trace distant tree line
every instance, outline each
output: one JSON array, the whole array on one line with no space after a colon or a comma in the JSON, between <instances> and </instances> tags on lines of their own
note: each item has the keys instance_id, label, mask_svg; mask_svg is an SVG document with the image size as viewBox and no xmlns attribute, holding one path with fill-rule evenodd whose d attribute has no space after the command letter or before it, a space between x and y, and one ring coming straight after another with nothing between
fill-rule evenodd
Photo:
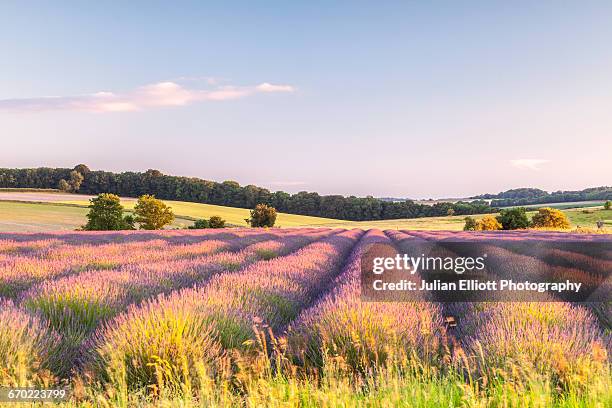
<instances>
[{"instance_id":1,"label":"distant tree line","mask_svg":"<svg viewBox=\"0 0 612 408\"><path fill-rule=\"evenodd\" d=\"M493 207L519 206L523 205L553 203L560 202L570 202L596 200L608 200L612 199L612 187L605 186L590 188L578 191L557 191L550 193L543 190L532 188L521 188L508 190L504 192L496 194L485 194L473 197L476 199L490 199Z\"/></svg>"},{"instance_id":2,"label":"distant tree line","mask_svg":"<svg viewBox=\"0 0 612 408\"><path fill-rule=\"evenodd\" d=\"M144 173L136 172L115 173L104 171L92 171L85 165L80 164L73 169L61 168L8 169L0 169L0 188L59 188L63 190L88 194L111 193L126 197L138 197L148 194L155 195L158 199L185 201L252 209L258 204L266 204L273 207L279 212L357 221L454 215L465 215L495 212L485 201L446 203L437 203L433 205L418 204L412 201L386 202L370 196L364 197L333 195L322 196L315 192L302 192L291 194L281 191L272 192L266 189L253 185L240 186L236 181L215 182L196 178L164 175L159 170L148 170Z\"/></svg>"}]
</instances>

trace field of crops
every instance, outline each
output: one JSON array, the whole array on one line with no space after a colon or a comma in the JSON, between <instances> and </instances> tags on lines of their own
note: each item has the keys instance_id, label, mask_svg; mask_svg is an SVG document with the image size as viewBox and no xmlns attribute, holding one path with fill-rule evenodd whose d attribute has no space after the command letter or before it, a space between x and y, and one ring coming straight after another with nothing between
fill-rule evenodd
<instances>
[{"instance_id":1,"label":"field of crops","mask_svg":"<svg viewBox=\"0 0 612 408\"><path fill-rule=\"evenodd\" d=\"M92 196L88 195L44 191L16 191L9 189L0 189L0 231L21 232L47 230L74 229L84 224L86 220L87 207ZM219 216L226 220L229 226L247 226L245 219L249 217L249 209L188 202L164 200L172 208L177 220L172 227L180 227L193 224L193 220ZM342 222L333 219L292 214L278 213L276 226L287 227L307 227L315 225L332 224ZM121 201L126 210L132 211L137 199L123 197ZM54 216L50 214L60 215L55 227L50 221Z\"/></svg>"},{"instance_id":2,"label":"field of crops","mask_svg":"<svg viewBox=\"0 0 612 408\"><path fill-rule=\"evenodd\" d=\"M612 406L610 304L579 305L561 302L515 303L362 302L360 298L361 255L373 244L386 244L398 251L414 241L465 239L484 242L492 234L468 232L415 232L302 228L298 229L239 229L196 231L124 232L89 232L0 234L0 386L69 386L73 397L65 405L100 406L602 406ZM494 233L496 238L519 241L529 238L610 242L608 236L543 232ZM595 262L580 252L558 253L559 258L575 259L579 274L612 267L612 249ZM527 247L523 254L492 248L490 254L538 270L538 263L555 261L535 258ZM456 327L446 324L449 314L459 319Z\"/></svg>"}]
</instances>

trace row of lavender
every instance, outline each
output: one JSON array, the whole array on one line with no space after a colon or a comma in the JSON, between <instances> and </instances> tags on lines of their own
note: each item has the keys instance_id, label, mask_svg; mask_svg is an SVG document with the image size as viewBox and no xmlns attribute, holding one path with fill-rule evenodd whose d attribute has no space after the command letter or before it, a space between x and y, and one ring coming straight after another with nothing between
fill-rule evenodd
<instances>
[{"instance_id":1,"label":"row of lavender","mask_svg":"<svg viewBox=\"0 0 612 408\"><path fill-rule=\"evenodd\" d=\"M277 238L296 232L286 231L262 232L254 230L238 230L234 232L204 232L197 235L185 232L185 235L177 235L175 231L155 234L135 232L117 232L113 239L95 232L72 234L54 234L32 235L33 240L25 240L19 235L4 234L0 240L0 296L14 299L23 291L38 283L48 280L77 274L81 272L114 269L129 265L141 265L175 261L192 260L209 254L240 249L245 242ZM314 230L305 230L302 234L314 233Z\"/></svg>"},{"instance_id":2,"label":"row of lavender","mask_svg":"<svg viewBox=\"0 0 612 408\"><path fill-rule=\"evenodd\" d=\"M249 341L255 338L253 323L258 321L277 332L294 319L299 312L310 304L339 271L345 258L363 233L360 229L338 233L315 242L288 256L257 262L238 272L217 275L205 286L180 291L148 301L113 320L104 329L97 332L94 340L86 347L93 352L87 356L86 365L98 378L119 362L126 366L127 383L134 388L158 383L161 374L170 382L196 382L202 363L208 368L217 366L220 359L235 350L244 350Z\"/></svg>"},{"instance_id":3,"label":"row of lavender","mask_svg":"<svg viewBox=\"0 0 612 408\"><path fill-rule=\"evenodd\" d=\"M479 303L454 303L444 305L445 314L454 316L459 322L453 334L458 341L455 355L473 372L483 378L494 379L502 377L515 381L526 381L534 375L542 376L562 390L571 386L588 387L588 382L610 374L611 335L604 332L592 310L609 310L609 303L579 304L557 301L545 293L538 298L543 301L521 302L496 302L495 293L491 293L491 302ZM583 282L596 270L609 268L609 261L605 259L594 259L586 255L588 248L578 248L577 252L557 250L551 259L550 254L540 259L541 252L533 249L533 244L519 247L527 254L514 252L496 245L492 239L506 238L506 234L474 234L443 232L412 232L406 232L414 238L438 242L468 240L481 243L479 249L487 253L489 258L499 260L504 277L515 279L533 276L543 270L552 271L560 276L579 276ZM566 234L555 239L583 241L603 240L597 236L570 236ZM550 238L546 233L537 237L523 234L508 234L508 239L515 240ZM560 259L565 259L578 266L570 268L555 264Z\"/></svg>"},{"instance_id":4,"label":"row of lavender","mask_svg":"<svg viewBox=\"0 0 612 408\"><path fill-rule=\"evenodd\" d=\"M343 272L337 277L329 292L311 308L304 311L288 330L290 352L301 364L321 367L326 359L339 357L348 369L363 373L367 373L394 363L402 364L409 360L439 365L444 354L445 332L441 305L429 301L395 302L364 302L361 297L361 264L365 255L374 245L385 246L394 253L398 253L393 245L408 237L390 230L393 241L384 232L377 230L370 230L352 253Z\"/></svg>"},{"instance_id":5,"label":"row of lavender","mask_svg":"<svg viewBox=\"0 0 612 408\"><path fill-rule=\"evenodd\" d=\"M394 303L364 302L360 296L360 277L362 257L372 245L386 245L396 251L415 241L454 239L455 233L410 233L372 230L363 235L362 231L332 232L309 232L292 238L290 231L275 241L261 241L232 254L250 253L239 261L215 260L227 253L196 255L199 261L205 259L222 267L210 273L195 272L184 282L200 283L197 287L176 291L182 284L166 286L162 276L172 276L171 282L182 282L173 262L185 262L185 259L160 261L143 269L139 262L124 266L123 274L110 276L110 271L81 272L73 277L56 276L21 293L17 298L31 310L45 310L46 302L36 303L39 298L65 299L75 284L69 279L80 279L79 286L86 287L88 279L115 280L123 292L109 290L98 311L106 312L105 306L121 305L88 329L96 331L78 351L79 361L95 378L104 379L115 367L123 367L128 386L136 388L157 383L161 375L167 381L185 384L200 378L201 369L208 370L235 350L248 351L250 341L257 336L252 323L267 325L277 335L287 334L288 354L301 366L323 367L332 358L358 373L372 373L380 368L417 362L419 367L434 367L444 370L450 365L482 379L507 375L516 376L538 373L563 386L573 381L589 381L610 369L606 346L609 342L588 309L566 303L500 303L444 305L429 301ZM31 341L31 350L52 350L59 338L42 323L22 310L6 304L0 310L0 335L14 336L3 322L11 319L29 322L14 329L23 341ZM275 248L272 252L286 254L299 247L305 246L294 254L266 260L271 242L286 249ZM498 251L497 256L524 262L541 262L522 255ZM459 325L448 334L443 318L449 314L459 317ZM61 300L64 309L57 309L57 316L63 319L70 304ZM123 302L123 295L138 302ZM295 238L300 244L287 244ZM156 293L168 294L150 299ZM61 319L55 327L64 327ZM192 276L207 277L199 281ZM324 239L306 245L317 238Z\"/></svg>"},{"instance_id":6,"label":"row of lavender","mask_svg":"<svg viewBox=\"0 0 612 408\"><path fill-rule=\"evenodd\" d=\"M4 240L1 245L9 260L1 267L0 280L13 296L19 307L15 306L12 301L0 300L3 312L2 330L12 334L0 351L9 358L3 371L17 373L20 366L38 366L62 377L69 375L82 353L81 346L101 323L124 311L131 305L158 294L204 282L215 274L242 268L259 260L285 255L301 247L336 232L329 230L280 230L272 232L252 232L248 230L217 234L157 236L134 234L135 240L123 234L117 238L127 241L120 244L110 243L98 246L87 242L91 234L80 234L84 240L67 244L58 240L24 241ZM14 265L27 264L33 260L39 260L38 265L52 265L51 268L26 268L27 273L15 274ZM110 269L91 267L105 261L114 267ZM31 353L16 353L22 342ZM29 289L23 291L24 282L29 282ZM16 284L15 276L22 278ZM19 360L21 354L26 361ZM64 265L57 267L58 262Z\"/></svg>"}]
</instances>

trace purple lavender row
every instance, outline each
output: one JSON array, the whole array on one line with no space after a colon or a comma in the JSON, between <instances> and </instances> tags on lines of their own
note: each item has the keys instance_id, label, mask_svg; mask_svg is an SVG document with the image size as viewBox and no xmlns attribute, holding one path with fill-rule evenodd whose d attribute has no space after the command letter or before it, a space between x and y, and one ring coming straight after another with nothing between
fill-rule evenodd
<instances>
[{"instance_id":1,"label":"purple lavender row","mask_svg":"<svg viewBox=\"0 0 612 408\"><path fill-rule=\"evenodd\" d=\"M525 382L534 376L544 376L548 382L559 389L576 386L576 372L589 373L580 386L584 387L588 381L607 374L610 368L611 337L602 331L594 315L586 308L566 302L556 302L549 295L543 294L542 298L548 302L509 302L457 303L449 305L449 309L459 320L454 334L460 340L455 352L456 364L482 378ZM485 250L489 256L504 260L507 267L505 273L512 277L524 277L529 273L533 274L545 267L542 262L534 258L517 254L498 247L490 246ZM464 238L464 234L437 232L410 232L414 236L431 240ZM521 234L511 234L510 239L515 240L529 237ZM491 239L483 234L475 240ZM493 292L490 299L496 300Z\"/></svg>"},{"instance_id":2,"label":"purple lavender row","mask_svg":"<svg viewBox=\"0 0 612 408\"><path fill-rule=\"evenodd\" d=\"M200 236L190 233L187 240L177 238L172 242L165 239L150 239L146 241L139 240L98 245L93 242L87 243L92 233L81 233L84 241L77 244L71 244L56 240L25 242L0 240L0 292L0 296L16 299L19 294L36 284L49 279L54 279L89 271L117 269L123 266L172 260L195 258L226 250L238 250L247 246L251 239L258 240L280 236L292 232L279 230L275 233L256 231L241 231L234 233L204 233ZM120 234L121 239L132 235ZM229 239L221 240L224 236Z\"/></svg>"},{"instance_id":3,"label":"purple lavender row","mask_svg":"<svg viewBox=\"0 0 612 408\"><path fill-rule=\"evenodd\" d=\"M45 318L53 328L62 334L62 364L56 368L55 372L65 375L69 374L73 363L78 357L80 346L98 326L102 322L127 309L129 305L138 303L155 295L201 283L218 273L239 269L264 257L271 256L282 256L333 232L328 230L320 230L303 234L296 232L282 235L266 241L262 241L267 235L252 236L242 242L243 250L236 252L223 252L201 257L155 263L131 264L116 270L91 271L60 279L44 281L22 294L20 304L26 309Z\"/></svg>"},{"instance_id":4,"label":"purple lavender row","mask_svg":"<svg viewBox=\"0 0 612 408\"><path fill-rule=\"evenodd\" d=\"M224 354L236 348L244 349L246 342L255 338L253 323L258 322L270 325L273 329L285 325L316 297L320 290L336 276L343 261L363 232L358 230L337 233L310 244L295 253L283 257L259 261L238 272L217 275L204 287L183 290L148 301L115 318L98 331L87 349L93 350L93 355L89 357L87 367L102 378L107 370L119 361L126 365L127 380L130 387L146 386L158 382L159 371L154 368L157 361L165 361L178 376L184 375L186 363L190 377L198 378L196 371L199 364L212 364Z\"/></svg>"},{"instance_id":5,"label":"purple lavender row","mask_svg":"<svg viewBox=\"0 0 612 408\"><path fill-rule=\"evenodd\" d=\"M408 357L415 357L422 361L436 364L443 344L444 329L439 305L429 302L366 302L361 299L361 263L365 253L375 245L393 246L391 241L381 230L370 230L353 251L343 271L331 285L332 289L312 307L302 312L296 321L292 323L288 331L288 338L290 351L294 358L303 365L319 367L324 365L325 357L341 357L353 370L365 372Z\"/></svg>"}]
</instances>

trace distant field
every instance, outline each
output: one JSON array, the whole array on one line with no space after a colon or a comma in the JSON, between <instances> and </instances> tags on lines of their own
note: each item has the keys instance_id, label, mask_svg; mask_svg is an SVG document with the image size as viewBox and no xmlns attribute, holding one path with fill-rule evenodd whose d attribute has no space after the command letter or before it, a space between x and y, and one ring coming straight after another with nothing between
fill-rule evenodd
<instances>
[{"instance_id":1,"label":"distant field","mask_svg":"<svg viewBox=\"0 0 612 408\"><path fill-rule=\"evenodd\" d=\"M511 208L518 207L531 208L535 208L550 207L559 209L582 208L603 206L604 202L603 200L595 200L591 201L564 202L549 203L535 204L516 206L501 207L504 208Z\"/></svg>"},{"instance_id":2,"label":"distant field","mask_svg":"<svg viewBox=\"0 0 612 408\"><path fill-rule=\"evenodd\" d=\"M1 190L0 195L0 231L28 231L42 228L46 230L61 229L73 229L85 223L88 201L93 196L71 194L56 192L39 192L35 191L21 192ZM196 203L173 201L165 201L173 210L178 219L172 227L182 227L193 224L193 220L218 215L234 226L246 226L245 218L249 218L249 209L244 209ZM326 218L279 213L276 224L281 227L331 225L345 221ZM132 198L123 198L122 203L127 210L133 209L136 200Z\"/></svg>"},{"instance_id":3,"label":"distant field","mask_svg":"<svg viewBox=\"0 0 612 408\"><path fill-rule=\"evenodd\" d=\"M86 207L91 196L42 191L31 191L25 192L0 190L0 231L27 231L75 229L85 223ZM348 221L280 213L277 220L277 227L295 227L306 226L346 228L379 229L435 230L459 230L463 228L465 216L452 216L373 221ZM246 226L244 219L249 216L249 210L245 209L195 203L172 201L165 202L173 208L177 218L172 227L184 227L192 224L194 219L207 218L213 215L219 215L232 225ZM564 209L573 227L577 226L595 228L597 220L603 220L608 228L612 227L612 210L607 211L600 207ZM135 203L134 198L124 198L122 201L127 210L132 209ZM535 211L528 212L531 217ZM476 215L476 219L484 215Z\"/></svg>"},{"instance_id":4,"label":"distant field","mask_svg":"<svg viewBox=\"0 0 612 408\"><path fill-rule=\"evenodd\" d=\"M14 202L0 201L0 232L31 232L65 230L73 230L80 227L86 223L87 208L75 206L40 203ZM177 217L171 227L174 228L182 228L193 224L192 220Z\"/></svg>"},{"instance_id":5,"label":"distant field","mask_svg":"<svg viewBox=\"0 0 612 408\"><path fill-rule=\"evenodd\" d=\"M360 222L346 221L327 225L342 228L357 228L368 229L372 228L385 229L428 230L463 230L465 216L445 216L443 217L431 217L411 219L386 220L376 221L364 221ZM563 211L568 217L573 227L585 227L596 228L596 221L603 220L607 228L612 227L612 210L605 210L601 208L577 209L568 209ZM537 211L530 211L527 215L531 218ZM481 218L485 215L474 215L475 219ZM586 214L582 211L590 211Z\"/></svg>"}]
</instances>

